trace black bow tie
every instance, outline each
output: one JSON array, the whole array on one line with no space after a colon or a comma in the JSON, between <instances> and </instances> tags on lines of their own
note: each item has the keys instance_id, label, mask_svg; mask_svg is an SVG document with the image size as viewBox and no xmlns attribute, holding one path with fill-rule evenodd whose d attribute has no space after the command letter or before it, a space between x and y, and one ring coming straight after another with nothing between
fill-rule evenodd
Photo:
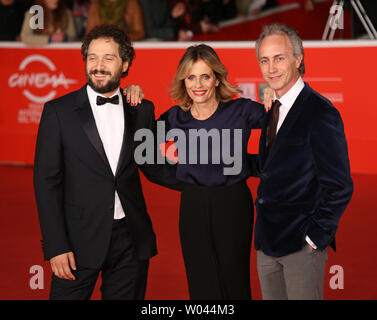
<instances>
[{"instance_id":1,"label":"black bow tie","mask_svg":"<svg viewBox=\"0 0 377 320\"><path fill-rule=\"evenodd\" d=\"M97 100L96 102L98 106L103 105L107 103L118 104L119 104L119 95L116 95L110 98L103 97L101 96L97 96Z\"/></svg>"}]
</instances>

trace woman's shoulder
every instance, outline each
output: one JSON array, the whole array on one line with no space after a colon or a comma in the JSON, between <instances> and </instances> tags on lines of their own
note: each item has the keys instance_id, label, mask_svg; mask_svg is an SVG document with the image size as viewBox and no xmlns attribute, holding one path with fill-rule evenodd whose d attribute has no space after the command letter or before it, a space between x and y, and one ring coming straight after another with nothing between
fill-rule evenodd
<instances>
[{"instance_id":1,"label":"woman's shoulder","mask_svg":"<svg viewBox=\"0 0 377 320\"><path fill-rule=\"evenodd\" d=\"M234 99L227 102L224 104L230 107L241 107L245 108L254 107L258 107L263 106L262 104L251 99L242 97L240 98Z\"/></svg>"},{"instance_id":2,"label":"woman's shoulder","mask_svg":"<svg viewBox=\"0 0 377 320\"><path fill-rule=\"evenodd\" d=\"M171 107L166 111L164 112L167 114L174 115L183 113L187 112L185 111L178 105L175 105Z\"/></svg>"},{"instance_id":3,"label":"woman's shoulder","mask_svg":"<svg viewBox=\"0 0 377 320\"><path fill-rule=\"evenodd\" d=\"M260 103L250 98L246 98L242 97L241 98L235 99L237 101L242 104L259 104L260 106Z\"/></svg>"},{"instance_id":4,"label":"woman's shoulder","mask_svg":"<svg viewBox=\"0 0 377 320\"><path fill-rule=\"evenodd\" d=\"M253 116L259 115L263 116L265 113L265 109L263 105L251 99L247 98L240 98L232 100L228 103L228 110L225 111L226 114L237 114L241 116L244 120L250 119L250 117L255 117Z\"/></svg>"},{"instance_id":5,"label":"woman's shoulder","mask_svg":"<svg viewBox=\"0 0 377 320\"><path fill-rule=\"evenodd\" d=\"M170 119L171 120L175 118L180 114L185 111L182 110L180 106L176 105L174 105L167 110L161 114L160 119L162 120L166 120Z\"/></svg>"}]
</instances>

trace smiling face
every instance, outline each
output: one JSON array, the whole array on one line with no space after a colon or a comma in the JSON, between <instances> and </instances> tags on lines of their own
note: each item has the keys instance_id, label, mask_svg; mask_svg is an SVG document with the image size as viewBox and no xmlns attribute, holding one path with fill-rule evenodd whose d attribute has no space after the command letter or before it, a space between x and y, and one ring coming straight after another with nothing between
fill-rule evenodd
<instances>
[{"instance_id":1,"label":"smiling face","mask_svg":"<svg viewBox=\"0 0 377 320\"><path fill-rule=\"evenodd\" d=\"M128 67L128 62L123 62L119 54L119 45L111 38L99 38L91 41L88 50L86 62L86 74L89 85L97 92L109 97L114 94L120 85L122 73L126 71Z\"/></svg>"},{"instance_id":2,"label":"smiling face","mask_svg":"<svg viewBox=\"0 0 377 320\"><path fill-rule=\"evenodd\" d=\"M211 106L217 103L216 92L216 88L219 84L219 80L216 78L214 73L210 67L202 60L197 60L192 66L188 73L188 74L184 81L187 93L193 102L197 107L204 106Z\"/></svg>"},{"instance_id":3,"label":"smiling face","mask_svg":"<svg viewBox=\"0 0 377 320\"><path fill-rule=\"evenodd\" d=\"M304 56L300 55L296 58L294 57L293 48L287 35L270 35L263 39L258 50L259 64L263 77L267 84L274 90L278 99L282 96L293 86L300 76L298 69Z\"/></svg>"}]
</instances>

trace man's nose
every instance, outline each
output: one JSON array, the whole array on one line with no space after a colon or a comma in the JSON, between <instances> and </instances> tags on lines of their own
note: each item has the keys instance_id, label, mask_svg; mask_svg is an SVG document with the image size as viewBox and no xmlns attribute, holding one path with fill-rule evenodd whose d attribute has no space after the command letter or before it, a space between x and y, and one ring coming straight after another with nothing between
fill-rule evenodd
<instances>
[{"instance_id":1,"label":"man's nose","mask_svg":"<svg viewBox=\"0 0 377 320\"><path fill-rule=\"evenodd\" d=\"M275 73L277 71L276 66L274 62L275 61L270 61L268 65L268 72L271 73Z\"/></svg>"},{"instance_id":2,"label":"man's nose","mask_svg":"<svg viewBox=\"0 0 377 320\"><path fill-rule=\"evenodd\" d=\"M99 70L104 70L104 61L102 59L98 59L96 66L96 69Z\"/></svg>"}]
</instances>

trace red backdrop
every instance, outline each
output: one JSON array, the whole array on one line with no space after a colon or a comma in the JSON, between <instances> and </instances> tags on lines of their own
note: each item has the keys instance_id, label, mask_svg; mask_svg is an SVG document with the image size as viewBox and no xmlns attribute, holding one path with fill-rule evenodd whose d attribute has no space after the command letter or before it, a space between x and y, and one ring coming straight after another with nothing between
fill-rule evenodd
<instances>
[{"instance_id":1,"label":"red backdrop","mask_svg":"<svg viewBox=\"0 0 377 320\"><path fill-rule=\"evenodd\" d=\"M4 75L0 79L1 96L0 111L0 162L33 164L35 142L39 119L44 101L63 95L79 88L85 83L84 66L78 45L71 45L71 49L63 48L52 48L0 47L0 67ZM330 99L342 115L349 147L352 172L377 174L377 133L374 128L377 120L377 110L374 105L375 75L377 68L377 42L355 42L344 42L336 44L330 43L333 47L316 47L323 42L305 42L305 59L307 72L304 78L313 88ZM144 90L147 98L155 103L157 116L173 104L168 95L168 90L179 60L185 49L186 45L180 47L176 44L165 48L158 47L154 44L138 44L136 48L136 56L128 77L124 79L122 85L133 83L140 84ZM263 84L252 43L238 42L228 43L210 43L216 50L229 71L229 81L240 85L246 96L259 100L260 88ZM259 131L252 135L249 149L255 153Z\"/></svg>"}]
</instances>

